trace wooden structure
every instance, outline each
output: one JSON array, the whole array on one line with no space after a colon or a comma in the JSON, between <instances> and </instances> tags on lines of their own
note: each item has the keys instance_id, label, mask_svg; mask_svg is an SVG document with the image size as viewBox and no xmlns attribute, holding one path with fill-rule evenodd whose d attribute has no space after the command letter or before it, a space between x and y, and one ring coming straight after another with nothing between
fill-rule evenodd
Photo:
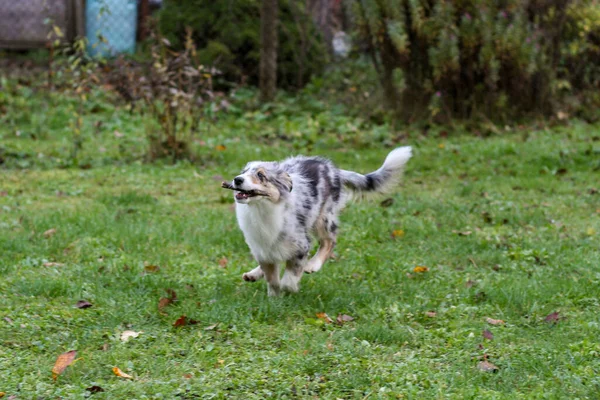
<instances>
[{"instance_id":1,"label":"wooden structure","mask_svg":"<svg viewBox=\"0 0 600 400\"><path fill-rule=\"evenodd\" d=\"M0 48L24 49L46 47L49 40L49 34L54 26L58 26L65 35L64 40L71 41L76 37L85 35L84 22L84 0L0 0Z\"/></svg>"}]
</instances>

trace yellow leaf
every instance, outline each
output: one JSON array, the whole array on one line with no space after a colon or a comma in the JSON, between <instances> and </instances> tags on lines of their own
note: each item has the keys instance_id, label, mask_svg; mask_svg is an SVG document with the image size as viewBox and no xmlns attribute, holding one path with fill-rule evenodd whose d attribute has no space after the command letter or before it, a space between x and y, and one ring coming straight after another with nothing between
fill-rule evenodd
<instances>
[{"instance_id":1,"label":"yellow leaf","mask_svg":"<svg viewBox=\"0 0 600 400\"><path fill-rule=\"evenodd\" d=\"M53 29L57 37L62 38L64 35L60 27L54 24Z\"/></svg>"},{"instance_id":2,"label":"yellow leaf","mask_svg":"<svg viewBox=\"0 0 600 400\"><path fill-rule=\"evenodd\" d=\"M326 313L322 312L318 313L316 313L316 316L320 319L326 322L327 323L332 323L333 321Z\"/></svg>"},{"instance_id":3,"label":"yellow leaf","mask_svg":"<svg viewBox=\"0 0 600 400\"><path fill-rule=\"evenodd\" d=\"M429 271L429 268L425 266L417 266L412 270L416 273L421 273Z\"/></svg>"},{"instance_id":4,"label":"yellow leaf","mask_svg":"<svg viewBox=\"0 0 600 400\"><path fill-rule=\"evenodd\" d=\"M5 392L0 392L0 398L4 397L6 394Z\"/></svg>"},{"instance_id":5,"label":"yellow leaf","mask_svg":"<svg viewBox=\"0 0 600 400\"><path fill-rule=\"evenodd\" d=\"M400 229L398 230L394 230L392 233L392 237L395 238L399 237L403 237L405 234L404 230Z\"/></svg>"},{"instance_id":6,"label":"yellow leaf","mask_svg":"<svg viewBox=\"0 0 600 400\"><path fill-rule=\"evenodd\" d=\"M445 144L441 143L437 146L441 149L444 149L445 148Z\"/></svg>"},{"instance_id":7,"label":"yellow leaf","mask_svg":"<svg viewBox=\"0 0 600 400\"><path fill-rule=\"evenodd\" d=\"M133 376L129 375L125 373L117 367L113 367L112 371L116 376L129 379L133 379Z\"/></svg>"},{"instance_id":8,"label":"yellow leaf","mask_svg":"<svg viewBox=\"0 0 600 400\"><path fill-rule=\"evenodd\" d=\"M595 235L596 232L595 229L590 227L591 228L588 228L586 232L587 234L587 235L591 236Z\"/></svg>"},{"instance_id":9,"label":"yellow leaf","mask_svg":"<svg viewBox=\"0 0 600 400\"><path fill-rule=\"evenodd\" d=\"M60 354L58 357L52 370L52 376L54 380L57 380L57 377L73 362L75 358L77 353L74 349L70 351L65 353Z\"/></svg>"},{"instance_id":10,"label":"yellow leaf","mask_svg":"<svg viewBox=\"0 0 600 400\"><path fill-rule=\"evenodd\" d=\"M218 151L224 151L226 150L226 146L222 145L218 145L214 148Z\"/></svg>"},{"instance_id":11,"label":"yellow leaf","mask_svg":"<svg viewBox=\"0 0 600 400\"><path fill-rule=\"evenodd\" d=\"M43 235L45 238L49 238L53 236L57 231L55 228L51 228L43 233Z\"/></svg>"}]
</instances>

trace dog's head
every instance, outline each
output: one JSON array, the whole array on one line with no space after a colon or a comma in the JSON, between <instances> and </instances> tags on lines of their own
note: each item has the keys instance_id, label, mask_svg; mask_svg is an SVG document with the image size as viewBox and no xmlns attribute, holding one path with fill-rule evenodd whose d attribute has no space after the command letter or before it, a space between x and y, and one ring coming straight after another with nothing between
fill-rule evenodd
<instances>
[{"instance_id":1,"label":"dog's head","mask_svg":"<svg viewBox=\"0 0 600 400\"><path fill-rule=\"evenodd\" d=\"M234 197L237 203L246 204L250 204L255 202L268 201L275 203L279 202L281 198L286 196L292 189L292 179L288 173L280 169L277 163L265 162L249 162L238 176L233 179Z\"/></svg>"}]
</instances>

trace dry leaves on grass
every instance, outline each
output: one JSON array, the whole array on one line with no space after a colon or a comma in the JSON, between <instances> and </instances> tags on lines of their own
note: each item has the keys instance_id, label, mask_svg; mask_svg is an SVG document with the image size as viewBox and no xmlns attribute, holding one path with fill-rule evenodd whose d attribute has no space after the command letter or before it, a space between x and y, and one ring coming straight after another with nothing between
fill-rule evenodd
<instances>
[{"instance_id":1,"label":"dry leaves on grass","mask_svg":"<svg viewBox=\"0 0 600 400\"><path fill-rule=\"evenodd\" d=\"M153 273L159 271L160 269L160 267L156 265L148 265L144 267L144 271L149 273Z\"/></svg>"},{"instance_id":2,"label":"dry leaves on grass","mask_svg":"<svg viewBox=\"0 0 600 400\"><path fill-rule=\"evenodd\" d=\"M484 338L489 340L493 340L494 336L493 336L492 332L486 329L482 332L482 334Z\"/></svg>"},{"instance_id":3,"label":"dry leaves on grass","mask_svg":"<svg viewBox=\"0 0 600 400\"><path fill-rule=\"evenodd\" d=\"M322 320L327 323L332 323L333 321L327 314L323 312L318 312L320 313L316 313L317 318L321 319Z\"/></svg>"},{"instance_id":4,"label":"dry leaves on grass","mask_svg":"<svg viewBox=\"0 0 600 400\"><path fill-rule=\"evenodd\" d=\"M550 323L556 323L562 319L562 318L559 314L559 312L554 312L545 317L545 322Z\"/></svg>"},{"instance_id":5,"label":"dry leaves on grass","mask_svg":"<svg viewBox=\"0 0 600 400\"><path fill-rule=\"evenodd\" d=\"M218 263L221 268L227 268L228 260L226 257L222 257L224 258L219 259Z\"/></svg>"},{"instance_id":6,"label":"dry leaves on grass","mask_svg":"<svg viewBox=\"0 0 600 400\"><path fill-rule=\"evenodd\" d=\"M113 372L116 376L128 379L133 379L133 376L130 375L123 372L120 368L116 367L113 367L112 370Z\"/></svg>"},{"instance_id":7,"label":"dry leaves on grass","mask_svg":"<svg viewBox=\"0 0 600 400\"><path fill-rule=\"evenodd\" d=\"M72 364L76 357L77 353L74 349L70 351L66 352L59 355L52 370L52 374L53 380L57 380L58 376L71 364Z\"/></svg>"},{"instance_id":8,"label":"dry leaves on grass","mask_svg":"<svg viewBox=\"0 0 600 400\"><path fill-rule=\"evenodd\" d=\"M63 263L51 262L47 262L42 265L45 267L55 267L64 266L64 264Z\"/></svg>"},{"instance_id":9,"label":"dry leaves on grass","mask_svg":"<svg viewBox=\"0 0 600 400\"><path fill-rule=\"evenodd\" d=\"M93 306L92 304L84 300L81 300L76 303L76 308L83 309L89 308Z\"/></svg>"},{"instance_id":10,"label":"dry leaves on grass","mask_svg":"<svg viewBox=\"0 0 600 400\"><path fill-rule=\"evenodd\" d=\"M353 321L354 319L353 317L345 314L338 314L336 318L336 321L338 325L343 325L344 323Z\"/></svg>"},{"instance_id":11,"label":"dry leaves on grass","mask_svg":"<svg viewBox=\"0 0 600 400\"><path fill-rule=\"evenodd\" d=\"M433 318L437 316L437 313L434 311L429 311L425 312L425 315L431 318Z\"/></svg>"},{"instance_id":12,"label":"dry leaves on grass","mask_svg":"<svg viewBox=\"0 0 600 400\"><path fill-rule=\"evenodd\" d=\"M391 237L395 239L396 238L400 238L404 236L405 235L405 231L401 229L397 229L399 230L394 230L391 235Z\"/></svg>"},{"instance_id":13,"label":"dry leaves on grass","mask_svg":"<svg viewBox=\"0 0 600 400\"><path fill-rule=\"evenodd\" d=\"M423 273L429 271L429 268L425 266L417 266L412 270L416 273Z\"/></svg>"},{"instance_id":14,"label":"dry leaves on grass","mask_svg":"<svg viewBox=\"0 0 600 400\"><path fill-rule=\"evenodd\" d=\"M478 366L478 369L484 372L498 372L499 368L497 366L490 362L486 360L479 362Z\"/></svg>"},{"instance_id":15,"label":"dry leaves on grass","mask_svg":"<svg viewBox=\"0 0 600 400\"><path fill-rule=\"evenodd\" d=\"M52 228L47 230L43 233L43 235L45 238L49 238L56 234L57 230L56 228Z\"/></svg>"},{"instance_id":16,"label":"dry leaves on grass","mask_svg":"<svg viewBox=\"0 0 600 400\"><path fill-rule=\"evenodd\" d=\"M486 318L486 322L492 325L504 325L505 323L505 321L498 319Z\"/></svg>"},{"instance_id":17,"label":"dry leaves on grass","mask_svg":"<svg viewBox=\"0 0 600 400\"><path fill-rule=\"evenodd\" d=\"M171 289L166 289L166 291L168 295L168 297L164 297L160 299L158 305L158 309L161 314L165 315L167 314L163 312L164 308L173 303L177 300L177 296L175 291Z\"/></svg>"},{"instance_id":18,"label":"dry leaves on grass","mask_svg":"<svg viewBox=\"0 0 600 400\"><path fill-rule=\"evenodd\" d=\"M126 342L131 338L136 338L142 333L144 333L142 331L138 332L129 330L127 330L121 333L120 339L121 341Z\"/></svg>"},{"instance_id":19,"label":"dry leaves on grass","mask_svg":"<svg viewBox=\"0 0 600 400\"><path fill-rule=\"evenodd\" d=\"M218 145L214 148L218 151L224 151L226 150L226 146L221 144L219 145Z\"/></svg>"},{"instance_id":20,"label":"dry leaves on grass","mask_svg":"<svg viewBox=\"0 0 600 400\"><path fill-rule=\"evenodd\" d=\"M182 327L188 325L193 325L198 324L198 321L193 319L188 319L185 315L181 315L174 323L173 326L177 328Z\"/></svg>"},{"instance_id":21,"label":"dry leaves on grass","mask_svg":"<svg viewBox=\"0 0 600 400\"><path fill-rule=\"evenodd\" d=\"M101 387L96 385L95 385L87 388L86 387L86 391L89 391L91 393L97 393L106 391Z\"/></svg>"}]
</instances>

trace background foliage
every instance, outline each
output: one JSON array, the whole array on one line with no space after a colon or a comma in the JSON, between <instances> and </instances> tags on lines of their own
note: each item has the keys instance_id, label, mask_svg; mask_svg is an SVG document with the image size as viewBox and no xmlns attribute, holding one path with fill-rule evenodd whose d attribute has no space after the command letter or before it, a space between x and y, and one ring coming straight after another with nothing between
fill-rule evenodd
<instances>
[{"instance_id":1,"label":"background foliage","mask_svg":"<svg viewBox=\"0 0 600 400\"><path fill-rule=\"evenodd\" d=\"M551 113L565 106L564 101L568 95L576 95L587 89L597 89L600 81L600 8L596 0L565 1L561 0L521 2L516 0L502 1L452 1L432 0L428 1L410 0L402 1L359 0L351 2L351 9L359 36L365 41L384 90L388 106L397 111L406 119L417 118L428 110L430 116L459 117L465 118L480 114L495 119L534 112Z\"/></svg>"},{"instance_id":2,"label":"background foliage","mask_svg":"<svg viewBox=\"0 0 600 400\"><path fill-rule=\"evenodd\" d=\"M197 45L200 62L208 66L214 66L222 71L224 80L231 82L246 82L255 85L258 81L259 52L260 0L223 1L189 0L169 0L159 15L161 32L175 45L183 46L186 26L192 28ZM279 20L278 87L289 89L302 87L313 74L320 73L327 60L326 48L317 29L305 9L305 2L297 0L284 0L280 2Z\"/></svg>"}]
</instances>

